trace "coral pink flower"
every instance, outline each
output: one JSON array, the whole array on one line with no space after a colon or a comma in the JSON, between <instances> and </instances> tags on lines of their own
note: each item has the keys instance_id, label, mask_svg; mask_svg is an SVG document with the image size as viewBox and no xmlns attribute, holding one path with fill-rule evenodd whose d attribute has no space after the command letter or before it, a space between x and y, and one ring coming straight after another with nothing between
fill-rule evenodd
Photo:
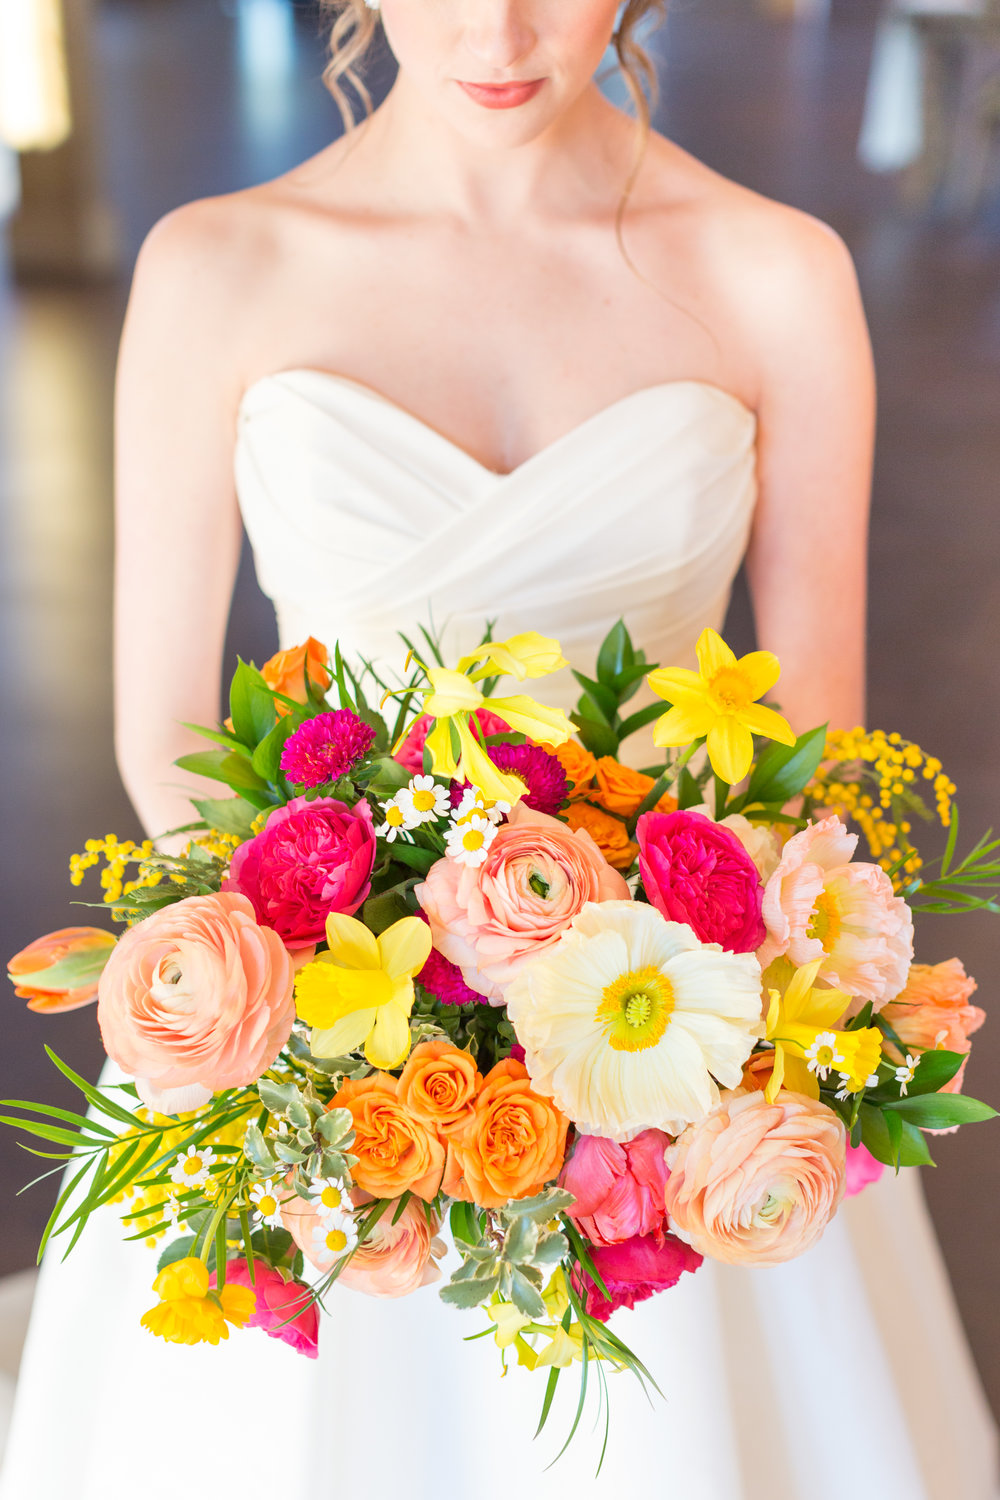
<instances>
[{"instance_id":1,"label":"coral pink flower","mask_svg":"<svg viewBox=\"0 0 1000 1500\"><path fill-rule=\"evenodd\" d=\"M226 1264L226 1285L235 1284L251 1289L256 1295L255 1311L243 1326L250 1328L260 1328L270 1337L285 1342L298 1352L313 1360L318 1357L319 1312L307 1286L295 1279L287 1279L278 1271L259 1259L255 1259L253 1279L246 1259L235 1259ZM210 1279L211 1286L217 1285L214 1272Z\"/></svg>"},{"instance_id":2,"label":"coral pink flower","mask_svg":"<svg viewBox=\"0 0 1000 1500\"><path fill-rule=\"evenodd\" d=\"M39 1012L58 1013L79 1008L96 1000L100 975L116 943L115 936L100 929L82 926L60 929L36 939L7 962L8 976L15 985L15 995L27 1000L28 1008Z\"/></svg>"},{"instance_id":3,"label":"coral pink flower","mask_svg":"<svg viewBox=\"0 0 1000 1500\"><path fill-rule=\"evenodd\" d=\"M664 1192L667 1176L665 1152L671 1138L660 1130L648 1129L622 1144L596 1136L578 1134L573 1151L560 1174L559 1185L574 1194L576 1201L567 1211L587 1238L596 1245L607 1246L638 1236L653 1235L662 1241L665 1224Z\"/></svg>"},{"instance_id":4,"label":"coral pink flower","mask_svg":"<svg viewBox=\"0 0 1000 1500\"><path fill-rule=\"evenodd\" d=\"M757 955L763 970L777 957L786 955L797 968L820 958L819 980L855 997L847 1014L855 1014L870 999L876 1011L897 995L905 983L913 949L913 919L905 900L894 895L890 879L882 869L871 863L851 863L858 840L835 815L809 825L787 842L776 870L765 887L762 910L768 934Z\"/></svg>"},{"instance_id":5,"label":"coral pink flower","mask_svg":"<svg viewBox=\"0 0 1000 1500\"><path fill-rule=\"evenodd\" d=\"M585 1312L605 1322L616 1309L623 1306L630 1308L660 1291L673 1287L685 1271L695 1271L701 1265L703 1256L672 1234L650 1235L635 1237L611 1246L594 1248L590 1253L595 1267L611 1296L610 1302L587 1274L578 1268L574 1271L573 1280L578 1293L585 1298Z\"/></svg>"},{"instance_id":6,"label":"coral pink flower","mask_svg":"<svg viewBox=\"0 0 1000 1500\"><path fill-rule=\"evenodd\" d=\"M767 934L761 916L762 886L756 866L736 834L697 812L677 811L668 813L648 812L638 819L636 834L643 887L650 902L669 920L688 924L702 942L718 942L728 952L750 952L759 947Z\"/></svg>"},{"instance_id":7,"label":"coral pink flower","mask_svg":"<svg viewBox=\"0 0 1000 1500\"><path fill-rule=\"evenodd\" d=\"M904 987L892 1002L884 1008L883 1014L906 1046L924 1049L940 1049L967 1054L971 1051L970 1035L979 1029L986 1017L984 1009L968 1003L977 986L975 980L967 975L960 959L954 958L934 965L912 963ZM965 1062L941 1091L961 1093ZM891 1045L886 1049L894 1056Z\"/></svg>"},{"instance_id":8,"label":"coral pink flower","mask_svg":"<svg viewBox=\"0 0 1000 1500\"><path fill-rule=\"evenodd\" d=\"M474 868L447 857L437 861L415 893L430 922L435 947L461 969L466 984L494 1004L502 1005L504 989L523 963L554 943L587 902L630 899L625 879L609 865L588 834L517 803L507 824L499 828L483 864Z\"/></svg>"},{"instance_id":9,"label":"coral pink flower","mask_svg":"<svg viewBox=\"0 0 1000 1500\"><path fill-rule=\"evenodd\" d=\"M124 934L113 951L99 981L98 1020L106 1053L134 1078L141 1098L151 1108L170 1114L200 1107L216 1090L251 1084L270 1066L288 1039L294 1018L292 960L276 932L257 924L250 901L236 892L186 898L145 918Z\"/></svg>"},{"instance_id":10,"label":"coral pink flower","mask_svg":"<svg viewBox=\"0 0 1000 1500\"><path fill-rule=\"evenodd\" d=\"M414 775L423 772L423 752L425 741L434 721L430 715L422 714L414 722L395 754L394 758ZM488 709L481 708L475 712L474 718L482 737L502 734L509 735L510 730L506 722Z\"/></svg>"},{"instance_id":11,"label":"coral pink flower","mask_svg":"<svg viewBox=\"0 0 1000 1500\"><path fill-rule=\"evenodd\" d=\"M728 1263L768 1266L796 1257L817 1241L844 1196L846 1131L839 1117L822 1102L781 1089L772 1105L761 1092L737 1090L723 1096L720 1104L701 1121L688 1127L667 1152L669 1174L664 1197L671 1229L703 1254Z\"/></svg>"},{"instance_id":12,"label":"coral pink flower","mask_svg":"<svg viewBox=\"0 0 1000 1500\"><path fill-rule=\"evenodd\" d=\"M866 1187L880 1179L884 1171L884 1166L873 1157L863 1145L853 1147L848 1143L846 1150L846 1171L845 1196L854 1196Z\"/></svg>"},{"instance_id":13,"label":"coral pink flower","mask_svg":"<svg viewBox=\"0 0 1000 1500\"><path fill-rule=\"evenodd\" d=\"M303 795L273 812L261 832L235 850L224 889L240 892L251 900L259 921L279 933L289 950L301 949L324 939L326 918L331 912L353 915L369 896L376 849L372 813L365 799L352 806L333 798L306 799Z\"/></svg>"}]
</instances>

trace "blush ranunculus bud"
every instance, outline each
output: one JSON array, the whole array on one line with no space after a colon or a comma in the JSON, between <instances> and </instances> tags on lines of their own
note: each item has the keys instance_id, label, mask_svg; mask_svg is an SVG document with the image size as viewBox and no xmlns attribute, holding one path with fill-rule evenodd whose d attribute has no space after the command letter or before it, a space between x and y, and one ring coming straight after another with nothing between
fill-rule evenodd
<instances>
[{"instance_id":1,"label":"blush ranunculus bud","mask_svg":"<svg viewBox=\"0 0 1000 1500\"><path fill-rule=\"evenodd\" d=\"M376 853L376 840L371 809L364 799L352 807L338 799L298 797L272 813L261 832L235 849L224 890L239 892L251 901L259 922L277 932L290 950L305 948L324 939L326 918L333 912L352 916L369 896Z\"/></svg>"},{"instance_id":2,"label":"blush ranunculus bud","mask_svg":"<svg viewBox=\"0 0 1000 1500\"><path fill-rule=\"evenodd\" d=\"M648 899L668 920L686 923L704 943L718 942L726 952L753 952L764 940L766 931L761 914L763 889L755 863L734 833L697 812L677 811L669 813L649 812L639 818L636 830L642 883Z\"/></svg>"},{"instance_id":3,"label":"blush ranunculus bud","mask_svg":"<svg viewBox=\"0 0 1000 1500\"><path fill-rule=\"evenodd\" d=\"M67 1012L97 1000L99 979L117 941L113 935L97 928L80 926L61 929L40 937L7 961L8 976L15 985L15 995L27 1000L29 1009L45 1013Z\"/></svg>"},{"instance_id":4,"label":"blush ranunculus bud","mask_svg":"<svg viewBox=\"0 0 1000 1500\"><path fill-rule=\"evenodd\" d=\"M301 1282L283 1275L258 1257L255 1261L253 1279L246 1259L230 1260L226 1266L226 1285L238 1285L252 1290L256 1296L255 1310L245 1323L246 1328L261 1328L268 1336L289 1344L293 1349L311 1359L318 1358L319 1315L318 1305L311 1295L310 1288ZM217 1285L214 1272L210 1278L210 1286Z\"/></svg>"},{"instance_id":5,"label":"blush ranunculus bud","mask_svg":"<svg viewBox=\"0 0 1000 1500\"><path fill-rule=\"evenodd\" d=\"M635 1237L611 1246L596 1246L591 1251L591 1258L610 1295L610 1301L586 1273L577 1268L573 1276L575 1288L584 1299L587 1314L605 1322L618 1307L631 1307L659 1292L674 1287L684 1271L696 1271L703 1261L702 1255L672 1234L657 1236L650 1234Z\"/></svg>"},{"instance_id":6,"label":"blush ranunculus bud","mask_svg":"<svg viewBox=\"0 0 1000 1500\"><path fill-rule=\"evenodd\" d=\"M139 1095L148 1107L169 1115L201 1107L216 1090L252 1084L271 1065L290 1035L294 1016L292 960L278 934L256 922L250 902L242 895L227 892L186 898L143 919L120 938L99 980L98 1020L106 1053L134 1078Z\"/></svg>"},{"instance_id":7,"label":"blush ranunculus bud","mask_svg":"<svg viewBox=\"0 0 1000 1500\"><path fill-rule=\"evenodd\" d=\"M582 1134L577 1136L572 1153L559 1177L559 1185L575 1195L576 1202L566 1210L587 1238L596 1245L609 1246L639 1236L652 1235L662 1240L665 1224L664 1190L668 1174L665 1161L665 1150L671 1138L660 1130L647 1129L622 1144L604 1138Z\"/></svg>"},{"instance_id":8,"label":"blush ranunculus bud","mask_svg":"<svg viewBox=\"0 0 1000 1500\"><path fill-rule=\"evenodd\" d=\"M772 1266L798 1256L818 1240L844 1195L846 1131L839 1117L822 1102L781 1089L771 1105L761 1092L738 1090L723 1095L720 1104L701 1120L687 1128L667 1151L668 1178L665 1199L671 1230L706 1256L733 1264Z\"/></svg>"}]
</instances>

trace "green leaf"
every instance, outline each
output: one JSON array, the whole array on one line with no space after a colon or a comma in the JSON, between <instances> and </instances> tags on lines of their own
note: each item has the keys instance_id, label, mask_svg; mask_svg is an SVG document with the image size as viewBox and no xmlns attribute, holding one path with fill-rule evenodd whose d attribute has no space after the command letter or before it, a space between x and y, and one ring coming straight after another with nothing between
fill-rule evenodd
<instances>
[{"instance_id":1,"label":"green leaf","mask_svg":"<svg viewBox=\"0 0 1000 1500\"><path fill-rule=\"evenodd\" d=\"M396 921L412 914L411 910L402 894L396 888L371 897L364 903L362 915L365 924L376 936L381 934Z\"/></svg>"},{"instance_id":2,"label":"green leaf","mask_svg":"<svg viewBox=\"0 0 1000 1500\"><path fill-rule=\"evenodd\" d=\"M547 1310L543 1298L519 1268L514 1267L511 1273L511 1298L520 1313L534 1319L544 1318Z\"/></svg>"},{"instance_id":3,"label":"green leaf","mask_svg":"<svg viewBox=\"0 0 1000 1500\"><path fill-rule=\"evenodd\" d=\"M783 804L802 791L814 774L822 757L826 742L827 728L825 724L799 736L794 746L788 746L772 741L765 748L757 760L745 795L739 802L740 807L756 803L776 802Z\"/></svg>"},{"instance_id":4,"label":"green leaf","mask_svg":"<svg viewBox=\"0 0 1000 1500\"><path fill-rule=\"evenodd\" d=\"M675 791L678 801L679 810L686 810L701 805L705 800L705 794L688 768L684 767L681 771Z\"/></svg>"},{"instance_id":5,"label":"green leaf","mask_svg":"<svg viewBox=\"0 0 1000 1500\"><path fill-rule=\"evenodd\" d=\"M472 1204L457 1200L452 1203L450 1214L450 1225L453 1239L472 1245L477 1244L480 1239L480 1234L477 1215Z\"/></svg>"},{"instance_id":6,"label":"green leaf","mask_svg":"<svg viewBox=\"0 0 1000 1500\"><path fill-rule=\"evenodd\" d=\"M192 800L193 804L210 827L245 840L252 836L252 824L258 813L258 809L241 797L236 796L232 798Z\"/></svg>"},{"instance_id":7,"label":"green leaf","mask_svg":"<svg viewBox=\"0 0 1000 1500\"><path fill-rule=\"evenodd\" d=\"M441 856L437 852L415 845L404 844L397 840L391 846L391 855L392 859L418 871L424 875Z\"/></svg>"},{"instance_id":8,"label":"green leaf","mask_svg":"<svg viewBox=\"0 0 1000 1500\"><path fill-rule=\"evenodd\" d=\"M620 742L667 712L665 705L662 702L648 705L622 721L618 728L618 735Z\"/></svg>"},{"instance_id":9,"label":"green leaf","mask_svg":"<svg viewBox=\"0 0 1000 1500\"><path fill-rule=\"evenodd\" d=\"M901 1166L933 1165L926 1143L919 1130L897 1113L885 1113L875 1106L865 1103L860 1108L861 1141L875 1159L894 1168Z\"/></svg>"},{"instance_id":10,"label":"green leaf","mask_svg":"<svg viewBox=\"0 0 1000 1500\"><path fill-rule=\"evenodd\" d=\"M582 744L593 754L599 757L605 755L615 756L618 749L618 738L614 731L604 722L594 716L586 716L583 711L583 706L587 701L587 695L584 695L576 712L570 715Z\"/></svg>"},{"instance_id":11,"label":"green leaf","mask_svg":"<svg viewBox=\"0 0 1000 1500\"><path fill-rule=\"evenodd\" d=\"M927 1050L921 1054L913 1078L907 1086L909 1096L936 1093L955 1076L965 1059L965 1054L942 1050Z\"/></svg>"},{"instance_id":12,"label":"green leaf","mask_svg":"<svg viewBox=\"0 0 1000 1500\"><path fill-rule=\"evenodd\" d=\"M623 669L634 665L635 655L631 639L623 620L619 619L609 632L599 649L596 667L597 677L601 683L612 686Z\"/></svg>"},{"instance_id":13,"label":"green leaf","mask_svg":"<svg viewBox=\"0 0 1000 1500\"><path fill-rule=\"evenodd\" d=\"M618 699L616 692L611 688L589 678L573 668L573 676L585 691L585 696L597 708L597 715L603 718L609 725L613 724L617 713Z\"/></svg>"},{"instance_id":14,"label":"green leaf","mask_svg":"<svg viewBox=\"0 0 1000 1500\"><path fill-rule=\"evenodd\" d=\"M442 1301L462 1309L470 1309L488 1301L498 1286L498 1276L493 1276L488 1279L459 1282L452 1280L440 1290L439 1295Z\"/></svg>"},{"instance_id":15,"label":"green leaf","mask_svg":"<svg viewBox=\"0 0 1000 1500\"><path fill-rule=\"evenodd\" d=\"M280 772L280 762L285 743L294 727L289 716L284 716L278 720L257 746L252 755L251 764L257 775L267 782L276 783Z\"/></svg>"},{"instance_id":16,"label":"green leaf","mask_svg":"<svg viewBox=\"0 0 1000 1500\"><path fill-rule=\"evenodd\" d=\"M981 1101L960 1094L924 1093L889 1102L885 1107L912 1124L924 1129L945 1129L955 1125L979 1122L995 1117L997 1113L993 1108Z\"/></svg>"},{"instance_id":17,"label":"green leaf","mask_svg":"<svg viewBox=\"0 0 1000 1500\"><path fill-rule=\"evenodd\" d=\"M276 714L274 699L261 673L255 668L238 659L237 668L232 680L230 691L230 714L235 735L249 748L254 748L262 741L275 724Z\"/></svg>"},{"instance_id":18,"label":"green leaf","mask_svg":"<svg viewBox=\"0 0 1000 1500\"><path fill-rule=\"evenodd\" d=\"M196 752L178 758L174 763L178 768L194 774L224 782L236 791L244 790L267 791L267 784L253 769L251 764L244 757L221 750Z\"/></svg>"}]
</instances>

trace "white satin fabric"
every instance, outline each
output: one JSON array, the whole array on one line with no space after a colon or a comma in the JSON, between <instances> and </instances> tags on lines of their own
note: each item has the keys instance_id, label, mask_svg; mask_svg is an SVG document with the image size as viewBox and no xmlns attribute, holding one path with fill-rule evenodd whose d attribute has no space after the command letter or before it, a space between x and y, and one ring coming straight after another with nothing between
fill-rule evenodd
<instances>
[{"instance_id":1,"label":"white satin fabric","mask_svg":"<svg viewBox=\"0 0 1000 1500\"><path fill-rule=\"evenodd\" d=\"M237 1334L219 1348L166 1346L138 1326L152 1295L155 1254L123 1243L113 1210L99 1215L64 1265L51 1254L43 1265L0 1497L4 1500L194 1500L241 1492L316 1500L417 1500L464 1495L486 1500L637 1494L684 1500L996 1500L995 1433L959 1322L915 1173L902 1173L847 1203L815 1249L784 1267L749 1272L707 1263L672 1290L615 1317L615 1328L650 1367L666 1398L647 1403L630 1375L611 1376L611 1440L600 1480L593 1400L567 1456L546 1473L576 1409L577 1370L565 1371L546 1433L531 1442L546 1380L515 1368L502 1380L493 1340L462 1341L487 1325L484 1315L446 1309L431 1287L400 1301L377 1301L342 1288L333 1291L315 1364L257 1332ZM449 656L475 643L484 615L496 615L498 635L532 627L560 638L572 663L588 671L603 633L621 613L653 660L687 662L702 624L720 624L749 529L754 499L754 416L732 396L703 382L675 382L643 390L602 411L505 477L492 472L401 409L351 380L298 370L256 382L242 404L237 460L240 497L264 588L274 597L284 646L312 634L388 664L400 660L394 631L416 626L431 602ZM545 693L568 708L576 691L571 680Z\"/></svg>"}]
</instances>

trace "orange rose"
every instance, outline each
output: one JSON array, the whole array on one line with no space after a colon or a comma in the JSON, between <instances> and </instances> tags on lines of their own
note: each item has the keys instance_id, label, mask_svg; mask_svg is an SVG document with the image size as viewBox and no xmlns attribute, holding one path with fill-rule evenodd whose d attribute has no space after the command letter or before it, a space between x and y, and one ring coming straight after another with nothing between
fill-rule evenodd
<instances>
[{"instance_id":1,"label":"orange rose","mask_svg":"<svg viewBox=\"0 0 1000 1500\"><path fill-rule=\"evenodd\" d=\"M397 1095L399 1103L427 1125L441 1134L449 1134L462 1127L472 1117L476 1096L482 1084L482 1078L471 1055L444 1040L436 1039L420 1043L411 1053L397 1084Z\"/></svg>"},{"instance_id":2,"label":"orange rose","mask_svg":"<svg viewBox=\"0 0 1000 1500\"><path fill-rule=\"evenodd\" d=\"M653 778L622 764L610 756L605 756L596 761L597 792L592 794L608 812L629 818L634 814L655 784ZM676 810L677 800L665 792L655 805L654 811L669 812Z\"/></svg>"},{"instance_id":3,"label":"orange rose","mask_svg":"<svg viewBox=\"0 0 1000 1500\"><path fill-rule=\"evenodd\" d=\"M638 854L638 845L629 839L625 825L621 820L586 802L573 802L567 810L566 819L570 828L574 830L583 829L589 834L608 863L617 870L625 870L631 866Z\"/></svg>"},{"instance_id":4,"label":"orange rose","mask_svg":"<svg viewBox=\"0 0 1000 1500\"><path fill-rule=\"evenodd\" d=\"M555 754L568 778L573 784L566 794L572 799L585 795L589 788L596 772L597 763L595 757L577 742L570 739L555 749Z\"/></svg>"},{"instance_id":5,"label":"orange rose","mask_svg":"<svg viewBox=\"0 0 1000 1500\"><path fill-rule=\"evenodd\" d=\"M329 652L325 646L310 635L304 645L276 653L261 667L261 674L269 688L304 704L308 700L307 681L324 693L330 686L333 679L327 667ZM275 706L279 717L288 712L287 707L279 702Z\"/></svg>"},{"instance_id":6,"label":"orange rose","mask_svg":"<svg viewBox=\"0 0 1000 1500\"><path fill-rule=\"evenodd\" d=\"M486 1208L499 1208L511 1200L532 1196L557 1176L564 1163L568 1120L550 1100L533 1092L525 1066L509 1058L497 1064L487 1076L480 1091L471 1121L450 1139L443 1190L447 1195Z\"/></svg>"},{"instance_id":7,"label":"orange rose","mask_svg":"<svg viewBox=\"0 0 1000 1500\"><path fill-rule=\"evenodd\" d=\"M355 1140L351 1150L359 1159L351 1173L358 1186L378 1198L395 1198L408 1190L428 1202L434 1198L440 1185L445 1158L444 1148L437 1136L398 1099L396 1080L387 1073L377 1072L361 1080L346 1080L328 1107L348 1109L353 1117Z\"/></svg>"}]
</instances>

